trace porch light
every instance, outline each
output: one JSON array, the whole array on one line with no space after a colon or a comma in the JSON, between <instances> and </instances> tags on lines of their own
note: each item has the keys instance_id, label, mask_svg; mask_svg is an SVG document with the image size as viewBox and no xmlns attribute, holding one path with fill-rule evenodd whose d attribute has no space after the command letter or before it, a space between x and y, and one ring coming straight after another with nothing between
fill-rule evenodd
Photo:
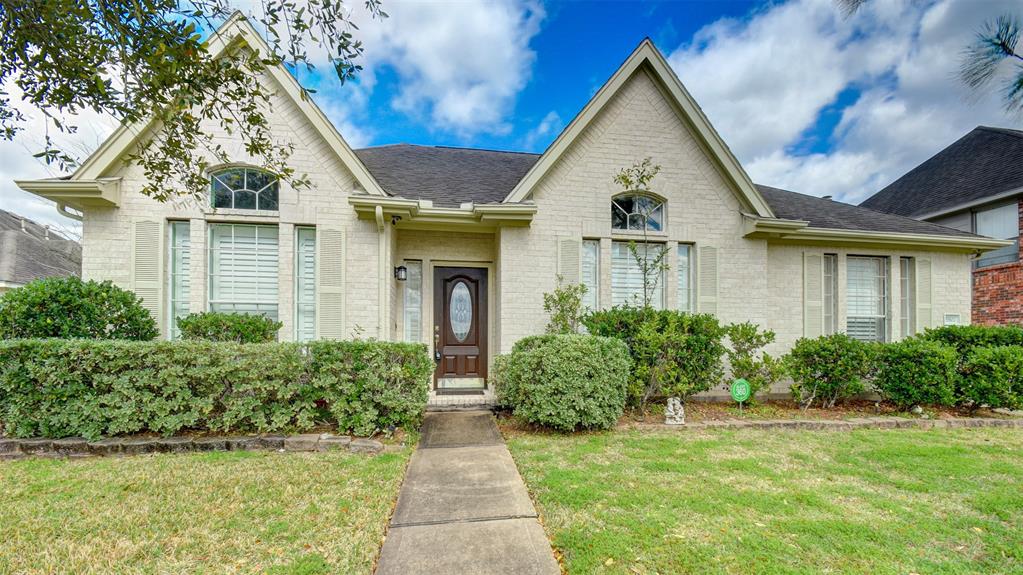
<instances>
[{"instance_id":1,"label":"porch light","mask_svg":"<svg viewBox=\"0 0 1023 575\"><path fill-rule=\"evenodd\" d=\"M402 265L394 268L394 276L397 281L407 281L407 267Z\"/></svg>"}]
</instances>

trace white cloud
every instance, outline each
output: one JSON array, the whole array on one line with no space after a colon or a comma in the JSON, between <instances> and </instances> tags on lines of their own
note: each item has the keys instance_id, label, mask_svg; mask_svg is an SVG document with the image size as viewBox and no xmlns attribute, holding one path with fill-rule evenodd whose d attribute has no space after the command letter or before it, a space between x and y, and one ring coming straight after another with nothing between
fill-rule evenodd
<instances>
[{"instance_id":1,"label":"white cloud","mask_svg":"<svg viewBox=\"0 0 1023 575\"><path fill-rule=\"evenodd\" d=\"M559 133L560 133L565 124L557 112L552 110L545 115L536 127L528 131L522 140L522 146L524 150L533 151L537 143L543 141L549 141Z\"/></svg>"},{"instance_id":2,"label":"white cloud","mask_svg":"<svg viewBox=\"0 0 1023 575\"><path fill-rule=\"evenodd\" d=\"M973 98L955 77L961 52L984 21L1019 7L1016 0L942 0L938 1L872 0L856 15L845 20L832 0L796 0L768 7L744 21L724 20L711 24L669 56L670 62L756 181L817 195L834 195L841 200L858 203L979 124L1018 125L1020 119L1006 116L996 93ZM822 110L835 102L839 94L850 87L860 91L860 97L843 111L826 153L802 154L791 151L816 124Z\"/></svg>"}]
</instances>

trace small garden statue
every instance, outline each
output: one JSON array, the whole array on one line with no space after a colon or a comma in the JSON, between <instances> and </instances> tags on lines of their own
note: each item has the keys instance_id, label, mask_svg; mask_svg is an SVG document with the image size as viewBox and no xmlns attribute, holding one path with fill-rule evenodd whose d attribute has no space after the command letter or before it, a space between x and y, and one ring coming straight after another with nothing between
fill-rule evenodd
<instances>
[{"instance_id":1,"label":"small garden statue","mask_svg":"<svg viewBox=\"0 0 1023 575\"><path fill-rule=\"evenodd\" d=\"M682 401L679 397L668 397L665 415L665 425L685 425L685 418L684 407Z\"/></svg>"}]
</instances>

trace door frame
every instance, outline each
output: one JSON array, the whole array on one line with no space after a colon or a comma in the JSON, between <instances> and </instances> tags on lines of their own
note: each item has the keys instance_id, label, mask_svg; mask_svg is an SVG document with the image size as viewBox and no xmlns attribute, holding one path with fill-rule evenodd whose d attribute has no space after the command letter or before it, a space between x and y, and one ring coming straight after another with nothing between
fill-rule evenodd
<instances>
[{"instance_id":1,"label":"door frame","mask_svg":"<svg viewBox=\"0 0 1023 575\"><path fill-rule=\"evenodd\" d=\"M423 339L427 344L431 359L435 354L433 335L435 299L434 285L435 267L481 268L487 270L487 311L488 317L485 336L487 344L487 372L488 376L484 381L484 390L489 389L489 377L496 349L495 345L497 317L496 286L495 263L465 260L431 259L423 258L424 273L429 279L424 278L423 296L424 304L428 301L430 305L424 305ZM437 387L436 369L430 377L432 377L431 391L436 392Z\"/></svg>"}]
</instances>

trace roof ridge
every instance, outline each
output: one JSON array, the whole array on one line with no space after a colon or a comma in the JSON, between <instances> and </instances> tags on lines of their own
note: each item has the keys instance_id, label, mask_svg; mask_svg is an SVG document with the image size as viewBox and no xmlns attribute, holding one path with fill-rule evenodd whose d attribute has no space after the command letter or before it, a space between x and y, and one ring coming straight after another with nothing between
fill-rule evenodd
<instances>
[{"instance_id":1,"label":"roof ridge","mask_svg":"<svg viewBox=\"0 0 1023 575\"><path fill-rule=\"evenodd\" d=\"M990 126L978 125L975 129L983 130L993 132L999 133L1019 138L1023 138L1023 131L1012 128L1001 127L995 126Z\"/></svg>"},{"instance_id":2,"label":"roof ridge","mask_svg":"<svg viewBox=\"0 0 1023 575\"><path fill-rule=\"evenodd\" d=\"M465 146L460 146L433 144L417 144L402 142L400 143L384 144L373 146L368 146L356 149L359 151L366 150L373 150L386 148L403 147L411 147L437 149L462 150L469 151L507 154L513 154L535 156L539 156L539 153L523 151L509 150L503 150L488 148L481 148Z\"/></svg>"}]
</instances>

